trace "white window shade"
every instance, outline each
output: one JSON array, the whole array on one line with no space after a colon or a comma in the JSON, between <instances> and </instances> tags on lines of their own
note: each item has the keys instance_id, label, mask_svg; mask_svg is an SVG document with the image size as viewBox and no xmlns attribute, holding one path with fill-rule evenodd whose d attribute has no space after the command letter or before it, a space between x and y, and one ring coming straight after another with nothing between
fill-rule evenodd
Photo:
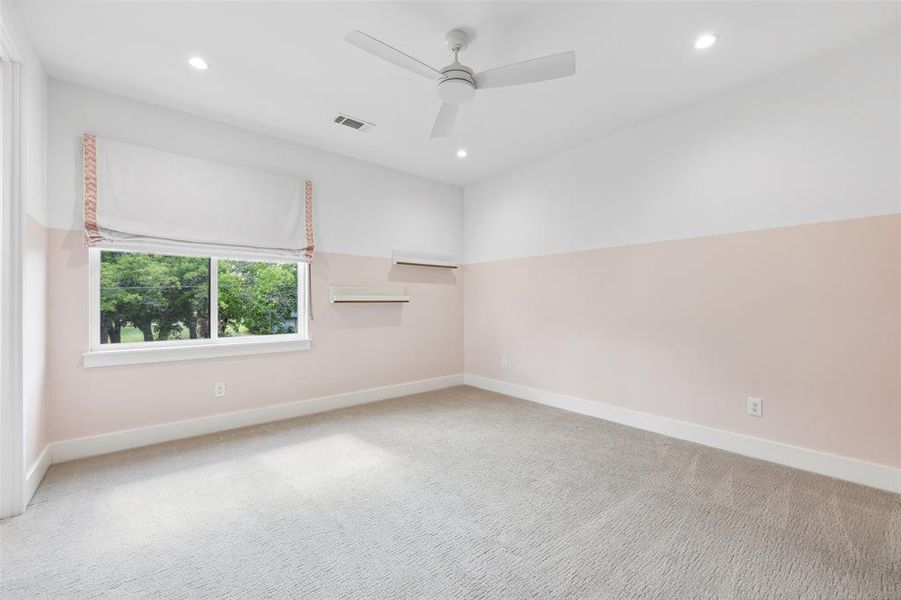
<instances>
[{"instance_id":1,"label":"white window shade","mask_svg":"<svg viewBox=\"0 0 901 600\"><path fill-rule=\"evenodd\" d=\"M250 259L272 259L310 262L313 252L312 187L309 181L231 166L97 137L85 134L83 140L84 162L84 215L88 245L128 250L148 250Z\"/></svg>"}]
</instances>

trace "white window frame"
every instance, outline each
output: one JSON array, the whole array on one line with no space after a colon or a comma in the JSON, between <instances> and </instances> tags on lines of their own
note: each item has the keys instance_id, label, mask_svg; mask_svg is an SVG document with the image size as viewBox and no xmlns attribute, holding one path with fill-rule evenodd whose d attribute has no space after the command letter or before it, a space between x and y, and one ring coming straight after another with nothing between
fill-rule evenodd
<instances>
[{"instance_id":1,"label":"white window frame","mask_svg":"<svg viewBox=\"0 0 901 600\"><path fill-rule=\"evenodd\" d=\"M182 340L168 340L119 344L101 344L100 331L100 272L102 251L118 251L113 248L89 248L89 351L83 354L85 368L120 365L175 361L305 350L311 347L308 329L310 297L307 282L308 263L297 262L298 307L297 333L250 336L218 337L218 260L228 260L223 257L201 257L210 259L210 338ZM141 253L173 255L172 251L162 251L149 248Z\"/></svg>"}]
</instances>

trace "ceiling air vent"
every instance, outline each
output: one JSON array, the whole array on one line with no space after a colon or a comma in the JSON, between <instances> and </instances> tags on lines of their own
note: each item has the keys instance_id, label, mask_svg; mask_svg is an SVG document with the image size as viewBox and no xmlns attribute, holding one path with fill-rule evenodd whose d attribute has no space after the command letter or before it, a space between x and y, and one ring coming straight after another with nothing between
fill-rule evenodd
<instances>
[{"instance_id":1,"label":"ceiling air vent","mask_svg":"<svg viewBox=\"0 0 901 600\"><path fill-rule=\"evenodd\" d=\"M339 114L334 120L335 123L360 131L364 132L374 127L374 124L357 119L344 114Z\"/></svg>"}]
</instances>

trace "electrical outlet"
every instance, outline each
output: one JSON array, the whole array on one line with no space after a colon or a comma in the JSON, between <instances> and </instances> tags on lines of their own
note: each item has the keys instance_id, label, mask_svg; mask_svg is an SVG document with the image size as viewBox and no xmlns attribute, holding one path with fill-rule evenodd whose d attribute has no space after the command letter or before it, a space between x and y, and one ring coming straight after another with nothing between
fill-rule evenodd
<instances>
[{"instance_id":1,"label":"electrical outlet","mask_svg":"<svg viewBox=\"0 0 901 600\"><path fill-rule=\"evenodd\" d=\"M747 397L747 411L748 415L758 417L762 417L762 399L751 397Z\"/></svg>"},{"instance_id":2,"label":"electrical outlet","mask_svg":"<svg viewBox=\"0 0 901 600\"><path fill-rule=\"evenodd\" d=\"M507 360L506 358L502 358L500 364L500 369L503 370L507 370Z\"/></svg>"},{"instance_id":3,"label":"electrical outlet","mask_svg":"<svg viewBox=\"0 0 901 600\"><path fill-rule=\"evenodd\" d=\"M226 397L226 382L218 382L214 384L214 397Z\"/></svg>"}]
</instances>

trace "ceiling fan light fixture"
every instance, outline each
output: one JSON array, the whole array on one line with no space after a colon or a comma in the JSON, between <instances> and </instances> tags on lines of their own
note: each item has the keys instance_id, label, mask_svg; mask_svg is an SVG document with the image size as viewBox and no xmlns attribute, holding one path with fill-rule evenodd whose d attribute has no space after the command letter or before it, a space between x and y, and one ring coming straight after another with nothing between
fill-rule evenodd
<instances>
[{"instance_id":1,"label":"ceiling fan light fixture","mask_svg":"<svg viewBox=\"0 0 901 600\"><path fill-rule=\"evenodd\" d=\"M474 76L471 70L467 67L458 63L454 63L441 70L442 78L438 83L438 96L441 101L446 103L459 104L465 103L473 98L475 94L476 88Z\"/></svg>"},{"instance_id":2,"label":"ceiling fan light fixture","mask_svg":"<svg viewBox=\"0 0 901 600\"><path fill-rule=\"evenodd\" d=\"M204 71L209 69L209 65L206 60L202 57L198 56L192 56L187 61L189 65L195 69L200 71Z\"/></svg>"},{"instance_id":3,"label":"ceiling fan light fixture","mask_svg":"<svg viewBox=\"0 0 901 600\"><path fill-rule=\"evenodd\" d=\"M715 34L711 33L704 33L697 38L694 45L695 49L700 50L705 50L713 46L717 41L719 37Z\"/></svg>"}]
</instances>

